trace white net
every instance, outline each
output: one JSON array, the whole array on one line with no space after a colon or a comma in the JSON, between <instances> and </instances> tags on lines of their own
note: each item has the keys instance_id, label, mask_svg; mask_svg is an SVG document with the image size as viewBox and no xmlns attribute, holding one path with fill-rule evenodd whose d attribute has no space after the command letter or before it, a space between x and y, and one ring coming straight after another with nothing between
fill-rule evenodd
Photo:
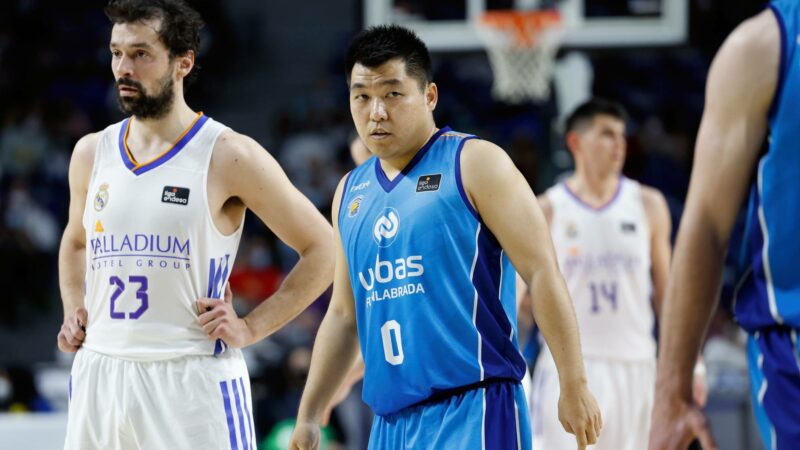
<instances>
[{"instance_id":1,"label":"white net","mask_svg":"<svg viewBox=\"0 0 800 450\"><path fill-rule=\"evenodd\" d=\"M497 22L492 23L484 21L477 22L476 27L487 51L494 75L492 95L497 100L515 104L531 101L543 101L550 97L550 84L553 74L555 57L564 32L559 23L553 21L544 23L540 20L516 18L517 26L508 23L498 26Z\"/></svg>"}]
</instances>

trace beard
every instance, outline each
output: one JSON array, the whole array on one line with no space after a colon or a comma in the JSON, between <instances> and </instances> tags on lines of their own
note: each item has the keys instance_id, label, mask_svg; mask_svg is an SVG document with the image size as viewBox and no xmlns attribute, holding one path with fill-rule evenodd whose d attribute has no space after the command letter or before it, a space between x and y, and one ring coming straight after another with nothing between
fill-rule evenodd
<instances>
[{"instance_id":1,"label":"beard","mask_svg":"<svg viewBox=\"0 0 800 450\"><path fill-rule=\"evenodd\" d=\"M140 82L127 78L122 78L116 81L116 91L118 104L122 112L133 115L141 119L157 119L166 115L172 108L174 97L174 82L170 74L160 81L160 90L153 95L149 95ZM138 91L138 95L131 97L122 97L119 90L120 85L134 88Z\"/></svg>"}]
</instances>

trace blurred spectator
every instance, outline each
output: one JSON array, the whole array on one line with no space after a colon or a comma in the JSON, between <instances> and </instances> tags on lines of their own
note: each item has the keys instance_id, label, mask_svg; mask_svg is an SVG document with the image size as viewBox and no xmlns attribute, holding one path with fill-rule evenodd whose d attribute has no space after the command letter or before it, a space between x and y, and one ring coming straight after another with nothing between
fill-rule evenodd
<instances>
[{"instance_id":1,"label":"blurred spectator","mask_svg":"<svg viewBox=\"0 0 800 450\"><path fill-rule=\"evenodd\" d=\"M278 289L283 278L282 270L273 262L273 251L266 239L261 236L254 235L242 243L243 247L240 251L229 281L237 299L241 298L246 301L251 309L268 297Z\"/></svg>"},{"instance_id":2,"label":"blurred spectator","mask_svg":"<svg viewBox=\"0 0 800 450\"><path fill-rule=\"evenodd\" d=\"M17 238L24 247L30 247L31 252L39 252L51 254L55 254L59 244L60 232L59 225L55 217L48 211L39 205L32 197L29 186L24 178L19 178L13 182L8 194L4 217L6 226Z\"/></svg>"},{"instance_id":3,"label":"blurred spectator","mask_svg":"<svg viewBox=\"0 0 800 450\"><path fill-rule=\"evenodd\" d=\"M287 138L280 152L280 162L297 188L305 195L320 209L329 208L333 193L342 175L341 170L336 163L336 150L339 146L336 140L328 134L311 130L295 134Z\"/></svg>"},{"instance_id":4,"label":"blurred spectator","mask_svg":"<svg viewBox=\"0 0 800 450\"><path fill-rule=\"evenodd\" d=\"M52 145L44 131L38 111L25 112L18 111L10 113L11 117L0 135L0 164L6 176L12 177L25 177L44 165L48 151Z\"/></svg>"},{"instance_id":5,"label":"blurred spectator","mask_svg":"<svg viewBox=\"0 0 800 450\"><path fill-rule=\"evenodd\" d=\"M0 368L0 411L6 411L14 413L33 412L45 412L52 411L51 407L43 397L39 395L36 389L32 372L28 368L20 367L11 367L6 369Z\"/></svg>"}]
</instances>

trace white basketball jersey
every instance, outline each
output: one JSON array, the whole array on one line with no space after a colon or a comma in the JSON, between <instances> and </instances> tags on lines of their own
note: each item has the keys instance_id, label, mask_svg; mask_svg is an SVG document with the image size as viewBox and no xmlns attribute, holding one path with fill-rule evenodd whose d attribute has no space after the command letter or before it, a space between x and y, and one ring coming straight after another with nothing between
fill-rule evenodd
<instances>
[{"instance_id":1,"label":"white basketball jersey","mask_svg":"<svg viewBox=\"0 0 800 450\"><path fill-rule=\"evenodd\" d=\"M158 360L190 355L209 355L221 353L226 347L223 341L211 341L198 324L195 301L202 297L221 298L236 255L242 227L229 236L222 235L213 224L207 200L207 174L212 151L217 138L226 127L199 113L197 118L172 147L153 160L142 164L135 162L125 142L131 119L110 126L104 130L98 144L83 219L86 235L85 305L88 312L87 334L83 346L96 352L133 360Z\"/></svg>"},{"instance_id":2,"label":"white basketball jersey","mask_svg":"<svg viewBox=\"0 0 800 450\"><path fill-rule=\"evenodd\" d=\"M551 232L560 267L574 303L584 356L629 360L651 360L655 358L654 315L651 303L652 286L651 271L651 235L642 199L641 187L637 182L621 177L617 192L611 201L601 208L594 208L584 203L562 182L545 192L553 207Z\"/></svg>"}]
</instances>

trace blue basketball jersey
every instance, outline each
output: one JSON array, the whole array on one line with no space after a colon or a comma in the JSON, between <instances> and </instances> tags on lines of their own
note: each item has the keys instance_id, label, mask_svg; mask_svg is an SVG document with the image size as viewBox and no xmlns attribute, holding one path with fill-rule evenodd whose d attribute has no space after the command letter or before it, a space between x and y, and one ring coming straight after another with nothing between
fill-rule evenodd
<instances>
[{"instance_id":1,"label":"blue basketball jersey","mask_svg":"<svg viewBox=\"0 0 800 450\"><path fill-rule=\"evenodd\" d=\"M745 271L735 300L734 309L737 321L748 331L781 324L800 328L800 275L795 264L800 251L800 191L796 183L800 168L800 154L797 144L800 133L800 54L797 49L800 36L800 4L795 0L779 0L769 5L776 17L781 30L781 56L778 82L769 117L770 139L768 152L760 159L757 169L757 177L750 191L742 265Z\"/></svg>"},{"instance_id":2,"label":"blue basketball jersey","mask_svg":"<svg viewBox=\"0 0 800 450\"><path fill-rule=\"evenodd\" d=\"M756 180L750 190L749 205L743 243L741 267L745 270L734 301L736 320L749 332L748 357L754 413L765 448L784 450L800 448L800 418L796 406L800 400L800 373L798 369L798 348L797 330L800 326L800 273L797 269L796 258L800 251L800 193L795 182L800 169L800 154L796 145L800 132L800 54L797 49L800 38L800 4L795 0L778 0L769 5L779 24L781 43L778 82L769 115L770 139L768 151L759 161Z\"/></svg>"},{"instance_id":3,"label":"blue basketball jersey","mask_svg":"<svg viewBox=\"0 0 800 450\"><path fill-rule=\"evenodd\" d=\"M475 137L443 129L437 132L393 180L387 178L377 158L372 158L349 174L344 186L339 214L339 226L354 296L359 338L365 365L363 399L377 415L387 415L451 389L498 378L521 380L526 366L519 352L516 336L515 272L502 248L467 199L460 177L460 153L464 142Z\"/></svg>"}]
</instances>

